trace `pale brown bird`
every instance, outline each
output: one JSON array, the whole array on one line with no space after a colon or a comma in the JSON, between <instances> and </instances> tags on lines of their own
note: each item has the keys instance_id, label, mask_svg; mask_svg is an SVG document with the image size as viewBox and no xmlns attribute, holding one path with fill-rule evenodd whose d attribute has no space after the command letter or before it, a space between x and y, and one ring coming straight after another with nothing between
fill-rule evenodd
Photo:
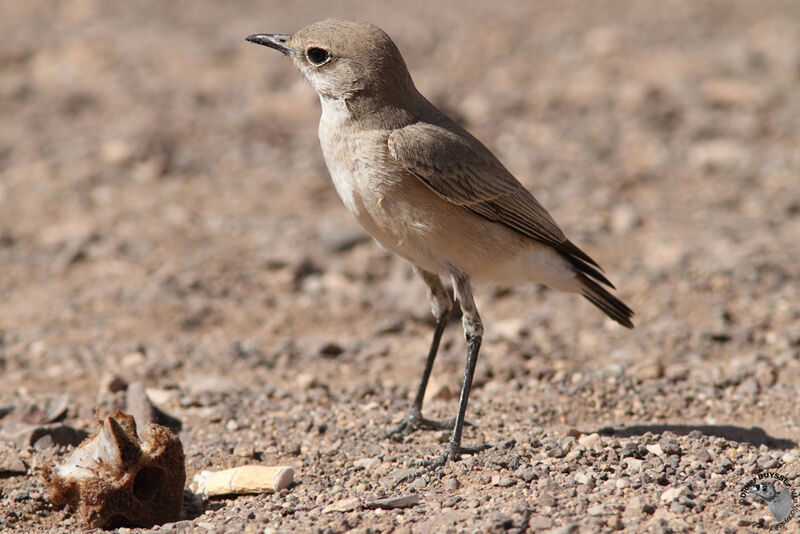
<instances>
[{"instance_id":1,"label":"pale brown bird","mask_svg":"<svg viewBox=\"0 0 800 534\"><path fill-rule=\"evenodd\" d=\"M426 283L436 324L422 379L408 415L389 435L399 436L421 427L453 429L443 455L427 465L430 471L465 453L483 449L461 446L462 427L484 328L472 297L472 280L494 281L506 285L531 282L582 295L622 326L632 328L632 310L602 286L612 286L595 261L570 241L549 214L484 145L418 93L396 44L379 27L365 22L331 19L319 22L291 34L255 34L246 40L273 48L288 56L307 78L319 96L322 108L319 135L324 158L338 193L347 208L381 246L409 261ZM453 302L440 277L449 277L462 311L462 322L468 346L466 368L457 415L452 421L440 422L424 418L421 412L424 392Z\"/></svg>"}]
</instances>

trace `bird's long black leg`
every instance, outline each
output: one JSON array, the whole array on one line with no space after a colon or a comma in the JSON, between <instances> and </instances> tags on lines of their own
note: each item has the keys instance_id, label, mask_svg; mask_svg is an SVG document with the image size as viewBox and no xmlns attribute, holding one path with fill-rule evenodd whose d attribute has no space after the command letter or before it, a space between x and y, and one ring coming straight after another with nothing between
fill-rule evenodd
<instances>
[{"instance_id":1,"label":"bird's long black leg","mask_svg":"<svg viewBox=\"0 0 800 534\"><path fill-rule=\"evenodd\" d=\"M418 268L417 271L426 283L431 304L432 313L436 319L436 324L422 377L415 397L408 413L402 422L388 431L385 436L399 440L403 436L417 429L423 428L434 429L453 429L454 420L446 421L437 421L429 419L423 417L421 412L426 389L443 333L447 324L452 308L452 300L438 276Z\"/></svg>"},{"instance_id":2,"label":"bird's long black leg","mask_svg":"<svg viewBox=\"0 0 800 534\"><path fill-rule=\"evenodd\" d=\"M424 464L424 469L406 476L399 480L397 484L414 479L423 474L432 472L446 465L448 461L458 459L460 454L481 452L490 446L482 445L471 447L463 447L461 443L463 427L465 422L465 416L483 334L483 326L473 299L468 276L461 273L457 273L452 276L456 297L461 305L463 315L462 320L467 342L467 358L458 411L453 427L453 432L443 454L434 460Z\"/></svg>"}]
</instances>

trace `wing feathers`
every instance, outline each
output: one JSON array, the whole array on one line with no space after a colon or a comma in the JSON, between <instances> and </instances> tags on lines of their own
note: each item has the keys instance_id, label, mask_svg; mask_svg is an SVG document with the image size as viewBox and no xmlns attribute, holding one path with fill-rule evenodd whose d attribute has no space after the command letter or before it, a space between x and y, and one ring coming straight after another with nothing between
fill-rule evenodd
<instances>
[{"instance_id":1,"label":"wing feathers","mask_svg":"<svg viewBox=\"0 0 800 534\"><path fill-rule=\"evenodd\" d=\"M552 247L563 255L577 271L613 288L597 263L589 256L567 239L557 224L544 208L493 155L489 150L467 132L455 126L450 129L423 122L419 122L392 132L387 140L391 156L445 200L465 207L475 213Z\"/></svg>"}]
</instances>

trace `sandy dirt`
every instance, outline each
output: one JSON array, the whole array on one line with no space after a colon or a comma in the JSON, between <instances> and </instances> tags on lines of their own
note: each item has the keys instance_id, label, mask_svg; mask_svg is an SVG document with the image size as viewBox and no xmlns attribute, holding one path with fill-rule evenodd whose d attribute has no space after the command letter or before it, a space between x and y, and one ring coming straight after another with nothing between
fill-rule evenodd
<instances>
[{"instance_id":1,"label":"sandy dirt","mask_svg":"<svg viewBox=\"0 0 800 534\"><path fill-rule=\"evenodd\" d=\"M160 532L673 532L740 532L774 521L763 501L739 496L741 486L761 472L797 476L800 421L800 3L792 1L544 2L263 2L62 0L0 3L0 505L0 531L69 533L81 527L74 510L50 504L41 475L43 464L66 456L77 436L14 434L21 422L93 431L96 417L126 404L125 384L142 381L157 406L181 421L187 473L253 463L295 467L296 484L277 494L204 501L188 492L182 520L151 529ZM424 287L406 263L380 250L350 218L331 185L316 138L319 104L313 91L282 55L243 41L251 32L287 33L328 16L366 19L383 27L397 42L421 91L485 142L548 209L572 240L598 260L636 314L633 332L614 325L583 299L537 287L482 287L476 296L486 330L463 441L494 447L409 484L392 487L415 463L441 453L448 433L418 431L397 444L380 437L409 408L433 328ZM460 323L447 329L424 412L442 418L454 416L466 350ZM417 494L404 509L371 509L377 499Z\"/></svg>"}]
</instances>

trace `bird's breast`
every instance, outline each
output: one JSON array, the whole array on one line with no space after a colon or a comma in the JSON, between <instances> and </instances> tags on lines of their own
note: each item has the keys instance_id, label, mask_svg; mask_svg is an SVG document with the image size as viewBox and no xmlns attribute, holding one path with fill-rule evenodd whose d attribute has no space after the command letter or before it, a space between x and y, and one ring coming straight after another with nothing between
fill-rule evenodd
<instances>
[{"instance_id":1,"label":"bird's breast","mask_svg":"<svg viewBox=\"0 0 800 534\"><path fill-rule=\"evenodd\" d=\"M379 130L358 130L338 121L339 114L323 112L319 129L319 134L323 155L335 188L343 203L361 225L385 248L412 260L408 253L417 239L416 234L424 230L426 223L425 218L413 214L419 189L424 187L419 181L400 168L389 153L387 141L390 132ZM423 195L431 195L426 191Z\"/></svg>"},{"instance_id":2,"label":"bird's breast","mask_svg":"<svg viewBox=\"0 0 800 534\"><path fill-rule=\"evenodd\" d=\"M327 127L321 122L320 127L320 141L324 158L336 190L346 207L358 218L364 210L364 203L369 201L371 194L371 189L374 185L370 179L368 166L366 163L364 142L346 133L342 128Z\"/></svg>"}]
</instances>

